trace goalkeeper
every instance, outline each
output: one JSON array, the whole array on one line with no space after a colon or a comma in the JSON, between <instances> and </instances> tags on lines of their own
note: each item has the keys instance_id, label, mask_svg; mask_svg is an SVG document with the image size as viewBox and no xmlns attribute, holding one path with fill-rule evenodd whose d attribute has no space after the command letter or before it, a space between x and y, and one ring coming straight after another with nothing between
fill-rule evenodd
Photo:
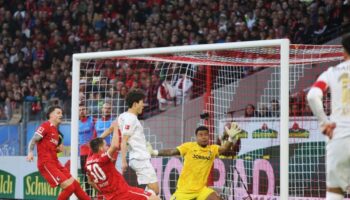
<instances>
[{"instance_id":1,"label":"goalkeeper","mask_svg":"<svg viewBox=\"0 0 350 200\"><path fill-rule=\"evenodd\" d=\"M220 196L212 189L207 186L208 177L214 162L215 158L229 150L232 144L236 143L238 139L238 135L241 131L237 123L233 122L230 128L226 127L225 128L229 136L228 142L221 146L217 145L209 145L209 131L207 127L203 126L198 127L195 132L196 138L196 142L188 142L181 145L174 149L154 150L148 142L148 149L151 155L156 156L175 156L179 155L184 157L184 165L177 183L177 188L174 194L172 195L171 200L190 200L194 199L201 200L219 200Z\"/></svg>"}]
</instances>

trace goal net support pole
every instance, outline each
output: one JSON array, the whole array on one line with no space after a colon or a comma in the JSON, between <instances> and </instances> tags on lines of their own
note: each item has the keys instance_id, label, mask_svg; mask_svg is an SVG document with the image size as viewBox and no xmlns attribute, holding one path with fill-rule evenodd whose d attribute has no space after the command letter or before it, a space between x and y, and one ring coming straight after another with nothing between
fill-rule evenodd
<instances>
[{"instance_id":1,"label":"goal net support pole","mask_svg":"<svg viewBox=\"0 0 350 200\"><path fill-rule=\"evenodd\" d=\"M280 143L280 175L281 179L280 182L281 190L280 195L281 199L288 199L289 193L288 186L289 180L289 145L288 141L289 137L289 132L288 128L289 120L289 44L290 44L289 40L282 40L280 48L282 53L280 53L281 57L280 62L281 62L280 93L280 138L281 136Z\"/></svg>"}]
</instances>

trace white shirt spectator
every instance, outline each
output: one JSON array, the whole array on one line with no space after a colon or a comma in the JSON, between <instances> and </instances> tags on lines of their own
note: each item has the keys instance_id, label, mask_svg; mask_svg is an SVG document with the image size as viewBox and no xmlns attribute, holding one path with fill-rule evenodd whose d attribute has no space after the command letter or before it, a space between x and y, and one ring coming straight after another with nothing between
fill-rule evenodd
<instances>
[{"instance_id":1,"label":"white shirt spectator","mask_svg":"<svg viewBox=\"0 0 350 200\"><path fill-rule=\"evenodd\" d=\"M174 101L175 93L174 89L167 80L164 80L160 86L159 85L157 93L157 97L159 104L159 108L161 111L165 111L166 110L170 107L174 105Z\"/></svg>"},{"instance_id":2,"label":"white shirt spectator","mask_svg":"<svg viewBox=\"0 0 350 200\"><path fill-rule=\"evenodd\" d=\"M186 77L183 73L177 81L175 85L176 99L176 105L177 105L181 104L183 99L184 99L185 102L190 100L190 96L191 97L193 83L190 78Z\"/></svg>"}]
</instances>

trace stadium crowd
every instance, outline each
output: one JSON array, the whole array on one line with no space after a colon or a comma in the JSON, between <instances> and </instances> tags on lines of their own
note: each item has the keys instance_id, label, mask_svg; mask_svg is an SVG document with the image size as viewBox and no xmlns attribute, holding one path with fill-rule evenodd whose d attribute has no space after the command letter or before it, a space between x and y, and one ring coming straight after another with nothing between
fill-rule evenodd
<instances>
[{"instance_id":1,"label":"stadium crowd","mask_svg":"<svg viewBox=\"0 0 350 200\"><path fill-rule=\"evenodd\" d=\"M170 0L103 0L99 1L87 0L18 0L8 1L0 0L0 120L10 120L14 112L20 112L23 102L29 102L32 114L40 113L43 108L43 104L49 103L62 105L67 116L69 115L72 85L71 70L71 57L72 53L142 48L181 45L187 45L282 38L289 38L292 43L311 43L320 42L335 29L349 25L350 2L341 0L316 0L311 3L297 0L253 0L249 1L239 0ZM157 93L162 83L159 76L152 71L142 68L133 68L132 65L115 69L107 66L103 71L113 83L112 93L124 97L127 91L134 87L140 87L146 91L149 98L146 102L150 105L158 104ZM92 95L85 100L92 102L100 98ZM193 87L201 88L193 81ZM158 111L158 106L151 109ZM139 76L143 82L138 82Z\"/></svg>"}]
</instances>

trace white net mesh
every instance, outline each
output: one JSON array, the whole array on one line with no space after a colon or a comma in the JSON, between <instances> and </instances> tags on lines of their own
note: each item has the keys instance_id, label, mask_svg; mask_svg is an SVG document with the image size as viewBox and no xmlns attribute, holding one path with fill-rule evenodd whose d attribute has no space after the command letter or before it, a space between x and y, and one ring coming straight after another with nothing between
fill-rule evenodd
<instances>
[{"instance_id":1,"label":"white net mesh","mask_svg":"<svg viewBox=\"0 0 350 200\"><path fill-rule=\"evenodd\" d=\"M210 128L211 143L220 143L224 133L224 127L228 122L237 121L244 131L241 133L242 139L231 151L215 161L214 169L208 183L218 190L223 199L242 199L260 196L271 197L280 195L279 176L279 151L280 137L279 133L280 69L280 49L276 47L261 47L230 50L131 57L124 57L102 60L82 61L80 68L81 72L80 83L80 103L88 108L88 115L98 119L107 116L102 110L104 103L110 103L112 109L108 115L112 120L126 110L125 94L136 87L142 89L146 95L144 112L140 117L144 126L146 137L156 149L173 148L185 142L193 140L195 128L202 123ZM289 91L290 95L290 115L289 196L302 199L307 197L322 198L325 193L324 138L318 131L318 126L305 100L305 94L312 83L323 70L342 61L342 48L337 46L290 45ZM182 166L182 160L178 158L153 158L152 163L156 169L163 199L170 199L170 195L175 191L177 178ZM136 185L136 175L130 169L125 176L130 185ZM324 106L329 110L327 98Z\"/></svg>"}]
</instances>

